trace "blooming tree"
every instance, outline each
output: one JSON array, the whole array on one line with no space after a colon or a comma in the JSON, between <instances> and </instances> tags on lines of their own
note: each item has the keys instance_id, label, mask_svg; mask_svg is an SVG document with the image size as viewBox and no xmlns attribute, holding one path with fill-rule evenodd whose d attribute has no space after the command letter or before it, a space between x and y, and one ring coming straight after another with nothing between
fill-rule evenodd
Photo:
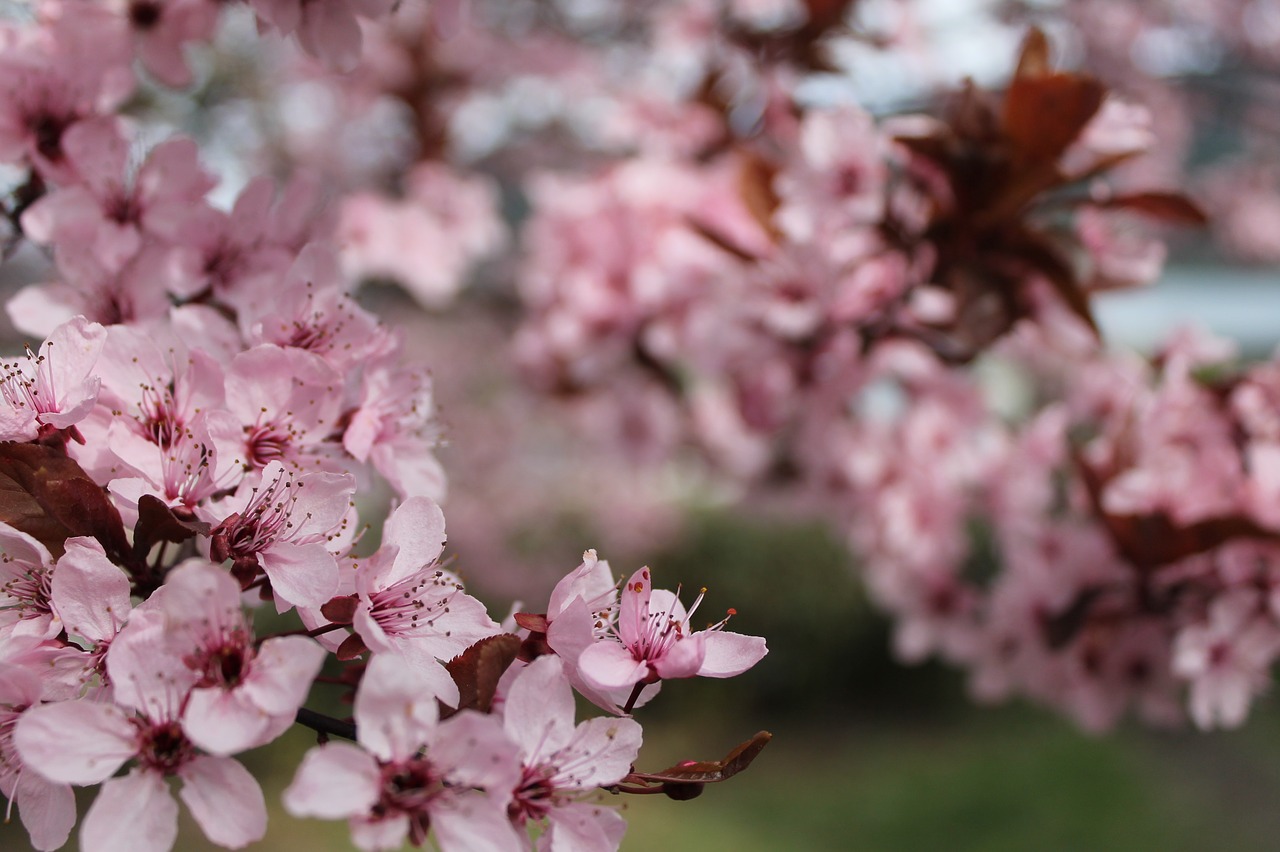
<instances>
[{"instance_id":1,"label":"blooming tree","mask_svg":"<svg viewBox=\"0 0 1280 852\"><path fill-rule=\"evenodd\" d=\"M765 640L693 620L704 599L657 588L647 566L621 581L592 550L540 606L494 618L444 557L446 495L453 529L495 528L548 511L541 491L520 494L495 418L538 430L528 407L465 423L453 446L471 459L447 496L434 382L405 336L354 299L361 280L390 280L433 311L467 299L501 332L451 340L474 363L500 334L527 384L604 447L603 463L700 470L735 494L783 493L829 518L860 557L870 596L895 618L895 652L908 661L936 655L969 670L976 697L1033 696L1097 730L1132 712L1154 723L1241 724L1280 652L1280 375L1275 360L1243 366L1229 343L1184 330L1148 359L1107 349L1093 316L1097 294L1152 283L1166 256L1154 225L1204 226L1203 208L1170 186L1201 187L1226 245L1246 257L1270 257L1278 181L1255 134L1242 157L1186 183L1179 177L1191 130L1172 73L1155 73L1156 47L1194 30L1254 68L1272 68L1280 39L1262 4L1001 4L1017 31L1001 84L938 79L927 18L908 4L818 0L693 0L609 5L533 0L40 0L0 27L0 161L7 171L5 257L44 259L6 306L15 327L42 342L5 362L0 383L0 784L40 850L61 847L76 823L72 786L101 786L79 830L86 850L171 848L180 800L212 842L237 849L263 837L267 811L258 783L235 757L299 724L319 733L283 798L292 815L344 820L364 850L434 842L443 849L616 849L626 824L598 791L687 797L746 768L770 737L762 732L718 761L687 761L657 773L637 771L641 709L668 679L738 676L766 656ZM850 97L851 67L873 55L915 67L923 96L907 111ZM591 473L568 488L643 537L646 496ZM306 706L315 683L345 691L355 715L335 719ZM1002 369L1026 394L1002 400L981 377ZM1088 73L1055 65L1055 40L1083 57ZM254 625L272 611L295 625L274 634ZM603 714L578 721L575 691ZM360 547L371 523L382 527L376 548Z\"/></svg>"}]
</instances>

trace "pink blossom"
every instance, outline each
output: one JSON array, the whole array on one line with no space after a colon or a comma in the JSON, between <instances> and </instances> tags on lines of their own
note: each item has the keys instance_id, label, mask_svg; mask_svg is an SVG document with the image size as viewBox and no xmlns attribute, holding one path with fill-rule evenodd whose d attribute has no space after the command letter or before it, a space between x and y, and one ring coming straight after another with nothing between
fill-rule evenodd
<instances>
[{"instance_id":1,"label":"pink blossom","mask_svg":"<svg viewBox=\"0 0 1280 852\"><path fill-rule=\"evenodd\" d=\"M305 468L322 462L325 456L336 454L337 448L323 444L335 427L342 401L343 377L320 357L303 349L263 344L237 354L226 371L226 406L245 428L240 458L248 470L261 469L277 460L296 468Z\"/></svg>"},{"instance_id":2,"label":"pink blossom","mask_svg":"<svg viewBox=\"0 0 1280 852\"><path fill-rule=\"evenodd\" d=\"M314 0L307 2L300 0L252 0L252 5L259 18L284 35L297 34L298 40L305 51L335 71L350 71L359 63L362 45L361 27L356 16L375 19L387 15L393 8L393 0Z\"/></svg>"},{"instance_id":3,"label":"pink blossom","mask_svg":"<svg viewBox=\"0 0 1280 852\"><path fill-rule=\"evenodd\" d=\"M135 617L113 644L107 658L117 704L86 700L66 701L34 707L21 718L14 735L19 754L49 779L61 783L102 786L81 827L80 846L88 852L163 851L171 849L177 835L177 807L170 796L165 778L176 775L184 783L179 794L210 841L236 849L262 838L266 825L266 808L257 780L232 758L201 755L183 733L179 720L182 702L193 680L180 661L165 653L166 639L161 618ZM111 777L129 760L137 760L129 775Z\"/></svg>"},{"instance_id":4,"label":"pink blossom","mask_svg":"<svg viewBox=\"0 0 1280 852\"><path fill-rule=\"evenodd\" d=\"M583 798L595 788L617 783L629 772L641 746L642 727L632 719L599 717L574 726L575 708L573 693L559 656L541 656L520 672L509 690L504 707L504 729L519 749L522 771L509 812L517 826L548 821L543 843L553 850L570 848L603 852L618 848L626 824L615 810L587 803Z\"/></svg>"},{"instance_id":5,"label":"pink blossom","mask_svg":"<svg viewBox=\"0 0 1280 852\"><path fill-rule=\"evenodd\" d=\"M111 643L128 620L132 609L130 581L123 571L108 559L101 544L95 539L88 537L72 537L65 542L65 551L58 561L51 583L51 605L70 638L82 644L88 652L81 677L85 682L94 676L105 685L108 681L105 659Z\"/></svg>"},{"instance_id":6,"label":"pink blossom","mask_svg":"<svg viewBox=\"0 0 1280 852\"><path fill-rule=\"evenodd\" d=\"M491 181L480 175L462 176L442 164L429 161L418 164L406 177L405 199L393 200L366 193L351 194L344 202L337 236L344 248L343 259L346 270L355 277L389 277L399 282L416 301L428 308L438 308L450 303L466 281L466 276L473 263L501 247L507 236L498 212L498 191Z\"/></svg>"},{"instance_id":7,"label":"pink blossom","mask_svg":"<svg viewBox=\"0 0 1280 852\"><path fill-rule=\"evenodd\" d=\"M430 829L441 852L483 852L520 849L520 843L507 817L506 808L520 773L516 752L497 719L466 710L439 723L437 698L431 680L397 655L375 655L367 668L356 699L355 714L359 746L333 742L308 751L284 797L285 808L293 815L349 820L354 844L363 850L395 849L409 839L420 846Z\"/></svg>"},{"instance_id":8,"label":"pink blossom","mask_svg":"<svg viewBox=\"0 0 1280 852\"><path fill-rule=\"evenodd\" d=\"M41 639L52 639L62 630L62 622L54 616L51 604L51 582L53 570L53 560L46 547L31 536L0 521L0 637L23 635Z\"/></svg>"},{"instance_id":9,"label":"pink blossom","mask_svg":"<svg viewBox=\"0 0 1280 852\"><path fill-rule=\"evenodd\" d=\"M439 567L438 560L445 541L443 512L432 500L412 497L394 510L387 521L380 550L361 562L354 575L358 601L353 624L364 643L374 651L400 654L420 670L439 668L438 659L450 659L481 639L501 632L499 626L489 617L483 604L466 593L457 577Z\"/></svg>"},{"instance_id":10,"label":"pink blossom","mask_svg":"<svg viewBox=\"0 0 1280 852\"><path fill-rule=\"evenodd\" d=\"M210 0L113 0L128 21L134 44L134 51L144 68L164 85L182 89L192 83L192 75L184 56L184 45L189 42L206 42L212 39L218 18L218 5Z\"/></svg>"},{"instance_id":11,"label":"pink blossom","mask_svg":"<svg viewBox=\"0 0 1280 852\"><path fill-rule=\"evenodd\" d=\"M1280 651L1280 630L1265 613L1258 595L1249 589L1237 589L1223 595L1213 602L1205 622L1184 628L1175 639L1173 655L1174 672L1191 682L1190 708L1192 717L1200 728L1237 727L1244 722L1252 699L1264 690L1270 679L1270 669Z\"/></svg>"},{"instance_id":12,"label":"pink blossom","mask_svg":"<svg viewBox=\"0 0 1280 852\"><path fill-rule=\"evenodd\" d=\"M64 845L76 820L76 808L70 785L49 781L25 766L14 745L14 730L24 711L39 704L44 686L44 674L38 665L25 665L10 647L5 647L0 664L0 795L17 805L19 816L27 830L33 847L42 852L59 848Z\"/></svg>"},{"instance_id":13,"label":"pink blossom","mask_svg":"<svg viewBox=\"0 0 1280 852\"><path fill-rule=\"evenodd\" d=\"M280 612L294 605L319 606L338 590L338 566L331 547L338 551L350 537L351 497L356 485L349 475L317 473L298 476L274 460L264 468L259 485L242 484L236 494L217 506L221 522L213 531L211 554L215 561L234 559L234 570L247 584L259 568L266 574Z\"/></svg>"},{"instance_id":14,"label":"pink blossom","mask_svg":"<svg viewBox=\"0 0 1280 852\"><path fill-rule=\"evenodd\" d=\"M73 179L74 173L64 157L63 137L77 122L114 109L133 90L134 80L129 64L131 57L124 31L108 10L82 4L42 3L43 27L25 32L23 39L8 39L0 59L0 76L8 82L0 91L0 161L14 163L26 160L47 180L63 182Z\"/></svg>"},{"instance_id":15,"label":"pink blossom","mask_svg":"<svg viewBox=\"0 0 1280 852\"><path fill-rule=\"evenodd\" d=\"M66 160L75 171L77 180L41 198L24 213L22 222L25 233L36 242L56 245L60 268L67 269L71 262L63 255L87 252L108 274L116 272L142 248L144 236L168 242L167 236L178 232L204 207L204 195L216 184L213 178L199 167L195 143L188 139L171 139L156 147L133 175L129 169L130 140L127 126L118 117L104 117L80 122L66 132L63 142Z\"/></svg>"},{"instance_id":16,"label":"pink blossom","mask_svg":"<svg viewBox=\"0 0 1280 852\"><path fill-rule=\"evenodd\" d=\"M239 586L228 573L198 558L181 564L169 573L158 606L164 614L168 653L179 657L198 677L182 711L182 725L185 735L197 746L212 754L227 755L262 745L274 739L291 724L326 656L319 644L304 636L273 637L257 644L241 606Z\"/></svg>"},{"instance_id":17,"label":"pink blossom","mask_svg":"<svg viewBox=\"0 0 1280 852\"><path fill-rule=\"evenodd\" d=\"M78 317L56 328L36 353L28 348L25 358L4 364L0 387L3 402L0 406L0 440L29 441L44 433L70 429L87 416L96 403L100 382L92 373L106 338L106 331L102 326Z\"/></svg>"},{"instance_id":18,"label":"pink blossom","mask_svg":"<svg viewBox=\"0 0 1280 852\"><path fill-rule=\"evenodd\" d=\"M614 631L617 641L608 640L597 642L583 651L577 663L586 679L598 687L608 689L652 683L657 680L698 676L727 677L739 674L755 665L767 652L764 639L722 631L728 618L701 631L690 631L689 619L700 603L705 592L701 593L687 612L673 592L652 589L649 568L642 568L630 577L622 591L617 624Z\"/></svg>"},{"instance_id":19,"label":"pink blossom","mask_svg":"<svg viewBox=\"0 0 1280 852\"><path fill-rule=\"evenodd\" d=\"M358 461L371 463L402 499L421 497L439 501L445 498L447 487L446 474L433 451L439 440L439 434L431 376L396 364L389 357L393 351L365 366L359 401L342 436L343 448Z\"/></svg>"}]
</instances>

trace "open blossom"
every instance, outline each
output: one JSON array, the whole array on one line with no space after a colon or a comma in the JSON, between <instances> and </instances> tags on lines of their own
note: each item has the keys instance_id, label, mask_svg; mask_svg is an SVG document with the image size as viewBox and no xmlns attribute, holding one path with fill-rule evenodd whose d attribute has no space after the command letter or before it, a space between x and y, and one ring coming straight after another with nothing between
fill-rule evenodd
<instances>
[{"instance_id":1,"label":"open blossom","mask_svg":"<svg viewBox=\"0 0 1280 852\"><path fill-rule=\"evenodd\" d=\"M337 71L351 71L359 62L362 46L361 28L356 16L375 19L389 14L394 6L393 0L252 0L252 5L259 18L272 28L285 35L296 33L302 47L326 66Z\"/></svg>"},{"instance_id":2,"label":"open blossom","mask_svg":"<svg viewBox=\"0 0 1280 852\"><path fill-rule=\"evenodd\" d=\"M15 728L14 741L24 762L50 781L63 784L102 785L81 826L80 843L85 852L165 852L174 845L177 833L177 805L171 797L166 779L175 775L183 782L179 795L211 842L236 849L262 838L266 825L266 805L256 779L232 758L201 754L183 732L180 721L182 704L193 681L193 674L166 651L167 641L162 618L152 611L132 619L128 628L113 643L107 659L116 703L76 700L41 705L25 712ZM127 775L112 777L130 759L136 762Z\"/></svg>"},{"instance_id":3,"label":"open blossom","mask_svg":"<svg viewBox=\"0 0 1280 852\"><path fill-rule=\"evenodd\" d=\"M291 724L325 658L325 650L312 639L302 636L271 637L257 645L241 606L239 585L227 572L203 560L191 559L177 567L168 575L158 608L164 613L168 653L177 656L198 678L184 707L181 720L184 733L194 744L211 753L226 755L261 745L274 739Z\"/></svg>"},{"instance_id":4,"label":"open blossom","mask_svg":"<svg viewBox=\"0 0 1280 852\"><path fill-rule=\"evenodd\" d=\"M1206 623L1186 627L1175 639L1173 654L1174 672L1191 681L1190 713L1200 728L1237 727L1244 722L1251 700L1265 689L1270 679L1270 669L1280 652L1280 630L1265 611L1263 602L1255 592L1247 589L1237 589L1222 596L1211 605Z\"/></svg>"},{"instance_id":5,"label":"open blossom","mask_svg":"<svg viewBox=\"0 0 1280 852\"><path fill-rule=\"evenodd\" d=\"M55 189L35 202L22 216L23 231L35 242L55 245L59 268L65 272L86 253L109 274L118 271L143 248L146 238L166 245L203 206L204 196L216 183L200 166L194 141L175 137L155 147L140 167L131 170L129 162L132 141L128 128L120 118L112 116L80 122L66 132L63 142L66 159L75 170L77 180Z\"/></svg>"},{"instance_id":6,"label":"open blossom","mask_svg":"<svg viewBox=\"0 0 1280 852\"><path fill-rule=\"evenodd\" d=\"M355 714L359 746L334 741L309 751L283 799L290 814L330 819L348 818L354 843L363 850L396 849L408 839L421 846L430 830L442 852L496 852L519 849L519 841L507 817L507 807L520 772L515 750L496 718L466 710L440 722L437 697L430 680L397 655L375 655L369 664L356 697Z\"/></svg>"},{"instance_id":7,"label":"open blossom","mask_svg":"<svg viewBox=\"0 0 1280 852\"><path fill-rule=\"evenodd\" d=\"M629 772L641 745L642 727L630 718L597 717L574 726L575 708L573 694L560 657L549 655L537 658L517 676L508 693L504 707L504 729L519 749L522 769L509 811L518 826L546 821L546 832L539 848L604 852L618 848L626 823L615 810L584 801L585 795L598 787L617 783Z\"/></svg>"},{"instance_id":8,"label":"open blossom","mask_svg":"<svg viewBox=\"0 0 1280 852\"><path fill-rule=\"evenodd\" d=\"M18 814L27 830L34 848L43 852L64 846L76 819L74 796L68 784L49 781L26 767L13 743L14 729L25 710L39 705L45 686L46 653L30 638L9 642L0 639L0 716L0 797L17 806Z\"/></svg>"},{"instance_id":9,"label":"open blossom","mask_svg":"<svg viewBox=\"0 0 1280 852\"><path fill-rule=\"evenodd\" d=\"M51 605L69 637L79 643L87 653L82 659L81 681L109 683L105 662L110 645L127 621L132 610L129 578L106 555L102 546L97 540L89 537L74 537L67 540L64 553L58 560L51 582Z\"/></svg>"},{"instance_id":10,"label":"open blossom","mask_svg":"<svg viewBox=\"0 0 1280 852\"><path fill-rule=\"evenodd\" d=\"M320 473L297 476L278 461L272 461L263 471L260 483L254 487L243 482L238 492L217 507L220 512L230 510L214 530L210 554L215 561L233 559L233 571L244 583L250 581L260 568L266 574L280 612L293 605L318 605L329 599L338 587L338 565L331 548L339 549L350 536L351 496L356 486L351 475Z\"/></svg>"},{"instance_id":11,"label":"open blossom","mask_svg":"<svg viewBox=\"0 0 1280 852\"><path fill-rule=\"evenodd\" d=\"M0 521L0 638L12 635L25 635L40 639L51 639L62 630L61 622L54 616L51 604L52 557L45 546L31 536Z\"/></svg>"},{"instance_id":12,"label":"open blossom","mask_svg":"<svg viewBox=\"0 0 1280 852\"><path fill-rule=\"evenodd\" d=\"M728 677L743 673L767 654L765 639L723 631L727 619L700 631L691 630L689 620L701 602L705 589L687 612L672 591L652 589L650 570L643 567L630 577L622 591L617 624L614 631L616 638L595 643L580 654L578 665L586 679L602 689L652 683L657 680L697 676Z\"/></svg>"},{"instance_id":13,"label":"open blossom","mask_svg":"<svg viewBox=\"0 0 1280 852\"><path fill-rule=\"evenodd\" d=\"M398 653L420 670L438 669L438 659L450 659L481 639L501 632L480 601L465 593L459 578L439 567L438 560L445 542L444 517L439 507L429 499L419 497L409 499L392 513L385 526L383 543L377 552L361 563L355 573L357 600L353 626L372 651Z\"/></svg>"},{"instance_id":14,"label":"open blossom","mask_svg":"<svg viewBox=\"0 0 1280 852\"><path fill-rule=\"evenodd\" d=\"M77 317L57 328L35 353L28 349L25 358L2 364L0 380L0 441L31 441L45 431L69 429L86 417L96 404L100 381L92 372L103 348L107 332L102 326Z\"/></svg>"}]
</instances>

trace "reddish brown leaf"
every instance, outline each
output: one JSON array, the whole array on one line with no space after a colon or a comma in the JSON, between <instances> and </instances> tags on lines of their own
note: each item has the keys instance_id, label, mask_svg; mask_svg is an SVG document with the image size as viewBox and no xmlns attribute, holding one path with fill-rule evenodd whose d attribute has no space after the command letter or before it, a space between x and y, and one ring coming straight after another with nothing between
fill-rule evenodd
<instances>
[{"instance_id":1,"label":"reddish brown leaf","mask_svg":"<svg viewBox=\"0 0 1280 852\"><path fill-rule=\"evenodd\" d=\"M1176 224L1202 226L1208 224L1208 216L1200 207L1187 197L1179 193L1151 191L1116 195L1098 205L1105 208L1119 208L1132 211L1164 221Z\"/></svg>"},{"instance_id":2,"label":"reddish brown leaf","mask_svg":"<svg viewBox=\"0 0 1280 852\"><path fill-rule=\"evenodd\" d=\"M321 606L321 613L331 624L352 624L358 603L358 595L335 596Z\"/></svg>"},{"instance_id":3,"label":"reddish brown leaf","mask_svg":"<svg viewBox=\"0 0 1280 852\"><path fill-rule=\"evenodd\" d=\"M743 156L738 178L739 192L748 211L766 233L776 236L777 232L773 217L781 202L773 188L773 180L777 172L777 168L760 157L747 154Z\"/></svg>"},{"instance_id":4,"label":"reddish brown leaf","mask_svg":"<svg viewBox=\"0 0 1280 852\"><path fill-rule=\"evenodd\" d=\"M1098 81L1081 75L1053 74L1036 77L1017 77L1010 84L1004 103L1003 126L1017 160L1025 167L1041 168L1054 162L1079 135L1101 106L1106 90Z\"/></svg>"},{"instance_id":5,"label":"reddish brown leaf","mask_svg":"<svg viewBox=\"0 0 1280 852\"><path fill-rule=\"evenodd\" d=\"M545 614L534 614L521 612L514 615L515 622L522 628L535 632L546 633L549 628L549 624Z\"/></svg>"},{"instance_id":6,"label":"reddish brown leaf","mask_svg":"<svg viewBox=\"0 0 1280 852\"><path fill-rule=\"evenodd\" d=\"M170 507L157 497L143 494L138 503L139 516L134 528L134 540L133 551L135 558L144 559L154 545L162 541L173 543L180 543L198 534L210 535L211 525L207 523L180 518Z\"/></svg>"},{"instance_id":7,"label":"reddish brown leaf","mask_svg":"<svg viewBox=\"0 0 1280 852\"><path fill-rule=\"evenodd\" d=\"M628 778L649 782L704 783L714 783L724 781L746 769L772 739L772 734L766 731L761 731L748 740L740 744L720 761L684 761L658 773L632 773Z\"/></svg>"},{"instance_id":8,"label":"reddish brown leaf","mask_svg":"<svg viewBox=\"0 0 1280 852\"><path fill-rule=\"evenodd\" d=\"M74 536L92 536L100 542L108 555L117 560L124 560L130 550L121 518L101 487L90 478L78 464L57 450L36 444L0 443L0 520L36 538L58 557L63 552L66 538Z\"/></svg>"},{"instance_id":9,"label":"reddish brown leaf","mask_svg":"<svg viewBox=\"0 0 1280 852\"><path fill-rule=\"evenodd\" d=\"M364 654L369 650L367 646L358 634L353 633L344 640L335 653L337 657L340 661L349 661Z\"/></svg>"},{"instance_id":10,"label":"reddish brown leaf","mask_svg":"<svg viewBox=\"0 0 1280 852\"><path fill-rule=\"evenodd\" d=\"M1023 41L1017 66L1014 77L1023 78L1043 77L1051 73L1049 46L1047 39L1042 31L1037 27L1032 27Z\"/></svg>"},{"instance_id":11,"label":"reddish brown leaf","mask_svg":"<svg viewBox=\"0 0 1280 852\"><path fill-rule=\"evenodd\" d=\"M521 644L520 638L512 634L501 634L480 640L445 665L458 686L460 699L457 710L474 709L486 713L490 711L499 679L515 659ZM445 711L441 716L452 715Z\"/></svg>"}]
</instances>

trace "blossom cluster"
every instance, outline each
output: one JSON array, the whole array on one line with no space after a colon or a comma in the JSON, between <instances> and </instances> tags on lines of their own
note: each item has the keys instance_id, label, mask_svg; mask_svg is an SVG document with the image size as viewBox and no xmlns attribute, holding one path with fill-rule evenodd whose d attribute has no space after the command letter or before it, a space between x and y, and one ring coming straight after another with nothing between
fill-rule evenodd
<instances>
[{"instance_id":1,"label":"blossom cluster","mask_svg":"<svg viewBox=\"0 0 1280 852\"><path fill-rule=\"evenodd\" d=\"M474 4L471 17L443 8L395 18L372 30L391 60L338 88L345 102L406 108L419 143L414 168L493 174L517 186L528 205L514 277L522 311L514 355L530 382L629 457L688 465L690 445L743 490L815 493L862 563L871 595L897 618L897 652L911 661L936 653L971 670L978 697L1034 696L1096 729L1112 725L1128 708L1157 723L1181 720L1187 703L1200 726L1239 724L1275 659L1262 570L1224 570L1219 563L1270 546L1265 459L1235 412L1237 389L1208 382L1179 338L1147 365L1103 348L1090 305L1101 293L1155 282L1166 254L1149 223L1206 224L1199 206L1165 186L1193 185L1208 202L1221 235L1246 255L1267 256L1274 198L1265 137L1252 133L1240 170L1184 180L1179 167L1192 145L1190 98L1171 83L1196 69L1155 69L1164 38L1191 59L1226 55L1269 68L1276 54L1255 4L1004 4L1002 15L1061 37L1090 73L1054 70L1048 37L1031 30L1002 89L949 81L924 112L884 116L818 87L843 72L842 51L875 49L928 61L927 13L898 4L888 32L863 27L860 4L703 2L555 16L522 4ZM1015 413L991 404L981 373L1008 367L1033 395ZM468 227L486 221L477 205L466 204Z\"/></svg>"},{"instance_id":2,"label":"blossom cluster","mask_svg":"<svg viewBox=\"0 0 1280 852\"><path fill-rule=\"evenodd\" d=\"M193 140L174 136L135 158L143 143L138 124L117 112L136 87L134 61L170 86L190 82L182 45L209 37L217 4L177 1L114 6L73 2L40 4L34 23L0 27L0 160L20 176L5 211L14 229L11 250L26 242L46 252L52 280L26 286L6 306L14 325L44 342L3 363L0 389L0 785L40 850L63 846L77 821L72 786L100 786L79 830L84 850L172 849L179 813L167 779L179 779L178 797L212 843L238 849L263 837L268 812L257 780L234 756L273 741L295 723L352 742L323 744L306 756L284 800L293 815L349 819L354 843L367 850L434 841L447 849L585 849L617 849L626 824L592 792L720 780L674 768L658 774L635 773L642 727L629 715L668 679L739 675L765 656L765 640L723 630L728 618L698 630L676 594L653 588L647 567L620 586L594 552L556 588L545 614L521 614L525 627L498 624L443 560L445 474L434 454L438 433L430 375L406 356L404 338L355 302L316 182L251 179L227 212L208 197L216 184ZM258 17L334 67L352 64L360 51L353 13L383 14L390 3L254 3ZM365 494L379 478L396 494L376 551L358 556L361 522L378 516ZM305 706L317 681L354 691L354 720L332 719ZM298 619L298 629L260 633L253 614L265 607ZM601 706L605 716L576 723L574 688Z\"/></svg>"}]
</instances>

